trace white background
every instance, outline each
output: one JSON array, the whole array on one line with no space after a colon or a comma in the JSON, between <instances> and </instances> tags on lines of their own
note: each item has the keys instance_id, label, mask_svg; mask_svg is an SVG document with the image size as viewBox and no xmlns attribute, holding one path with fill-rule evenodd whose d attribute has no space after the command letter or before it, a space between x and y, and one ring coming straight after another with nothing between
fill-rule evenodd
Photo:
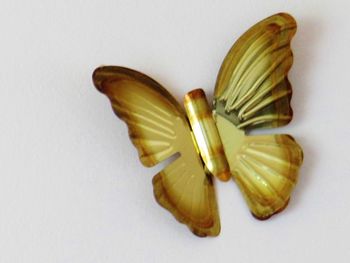
<instances>
[{"instance_id":1,"label":"white background","mask_svg":"<svg viewBox=\"0 0 350 263\"><path fill-rule=\"evenodd\" d=\"M346 0L254 1L163 1L100 1L15 1L1 0L0 11L0 213L0 263L31 262L35 263L68 262L270 262L349 262L350 252L350 118L350 67L350 2ZM244 31L258 21L279 11L285 11L294 15L298 23L298 32L292 44L295 56L295 62L290 77L294 92L292 102L294 118L290 125L276 131L293 134L303 147L305 156L298 185L286 210L268 221L260 222L251 216L234 182L216 183L222 226L220 237L201 239L195 236L156 203L153 197L151 178L161 167L149 169L142 167L128 138L125 125L115 117L106 98L96 91L91 82L93 68L103 64L122 65L147 73L161 83L181 101L184 94L191 89L201 87L211 96L218 70L225 55L232 44Z\"/></svg>"}]
</instances>

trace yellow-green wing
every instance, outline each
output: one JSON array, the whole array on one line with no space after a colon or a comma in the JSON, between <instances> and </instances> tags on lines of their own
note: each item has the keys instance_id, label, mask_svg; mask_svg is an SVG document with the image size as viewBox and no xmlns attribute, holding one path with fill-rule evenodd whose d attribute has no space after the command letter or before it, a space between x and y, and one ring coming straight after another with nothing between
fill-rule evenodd
<instances>
[{"instance_id":1,"label":"yellow-green wing","mask_svg":"<svg viewBox=\"0 0 350 263\"><path fill-rule=\"evenodd\" d=\"M177 220L187 225L198 236L217 236L220 231L220 225L214 189L212 182L211 175L206 173L195 146L187 120L182 109L173 97L159 84L147 76L130 69L119 67L108 66L96 69L93 75L93 80L97 89L106 95L110 100L114 111L118 117L125 121L128 127L130 138L138 151L141 162L146 166L153 166L177 153L181 155L153 178L154 194L159 204L171 212Z\"/></svg>"},{"instance_id":2,"label":"yellow-green wing","mask_svg":"<svg viewBox=\"0 0 350 263\"><path fill-rule=\"evenodd\" d=\"M239 128L244 130L262 127L276 127L287 124L292 118L292 110L290 106L290 101L292 93L291 86L288 80L287 75L293 61L293 56L290 46L290 42L296 31L296 21L289 15L284 13L280 13L267 18L256 24L240 37L230 50L225 59L219 72L216 84L214 96L214 103L216 112L224 116Z\"/></svg>"},{"instance_id":3,"label":"yellow-green wing","mask_svg":"<svg viewBox=\"0 0 350 263\"><path fill-rule=\"evenodd\" d=\"M217 125L224 149L230 168L232 176L239 187L253 215L259 219L266 219L285 208L288 203L292 191L297 181L299 170L303 160L303 156L302 149L290 135L281 134L275 135L266 135L246 136L243 131L237 128L229 121L219 115L216 117Z\"/></svg>"},{"instance_id":4,"label":"yellow-green wing","mask_svg":"<svg viewBox=\"0 0 350 263\"><path fill-rule=\"evenodd\" d=\"M214 112L216 117L217 125L232 175L243 194L253 215L261 219L267 218L283 209L287 204L298 177L299 168L303 160L302 150L292 137L288 135L245 136L245 132L250 129L261 128L272 128L287 124L292 118L292 110L290 106L290 102L292 91L287 76L293 59L290 42L296 31L296 21L288 14L281 13L272 16L256 24L240 37L231 49L225 59L219 73L214 94Z\"/></svg>"}]
</instances>

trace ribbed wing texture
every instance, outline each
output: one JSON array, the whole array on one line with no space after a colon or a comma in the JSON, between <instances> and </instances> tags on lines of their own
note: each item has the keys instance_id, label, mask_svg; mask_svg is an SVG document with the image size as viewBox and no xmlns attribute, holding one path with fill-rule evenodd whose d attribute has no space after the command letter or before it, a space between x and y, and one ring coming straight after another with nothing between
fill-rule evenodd
<instances>
[{"instance_id":1,"label":"ribbed wing texture","mask_svg":"<svg viewBox=\"0 0 350 263\"><path fill-rule=\"evenodd\" d=\"M221 67L217 80L214 97L214 112L216 116L217 125L232 175L242 192L253 215L261 219L265 219L282 210L288 203L292 191L297 180L299 168L302 162L302 150L290 135L279 135L245 136L246 131L257 128L272 128L287 124L292 118L292 110L290 106L292 91L287 75L293 60L290 42L296 31L296 22L289 14L281 13L267 18L252 27L238 39L227 55Z\"/></svg>"},{"instance_id":2,"label":"ribbed wing texture","mask_svg":"<svg viewBox=\"0 0 350 263\"><path fill-rule=\"evenodd\" d=\"M220 226L214 190L210 175L206 174L196 149L187 120L183 111L174 98L159 84L147 76L135 71L126 68L109 66L98 68L94 73L93 77L94 83L98 90L107 95L110 100L114 111L118 117L125 121L129 129L130 138L138 151L141 162L146 166L153 166L177 153L181 153L179 157L153 178L154 194L159 204L170 211L179 221L185 224L198 236L218 235L220 231Z\"/></svg>"},{"instance_id":3,"label":"ribbed wing texture","mask_svg":"<svg viewBox=\"0 0 350 263\"><path fill-rule=\"evenodd\" d=\"M290 42L296 31L296 22L289 14L281 13L272 16L256 24L240 37L230 50L225 59L219 72L215 89L214 100L215 109L217 113L224 116L239 128L244 129L250 129L262 127L276 127L287 124L292 118L292 110L290 106L290 101L292 93L291 87L287 77L288 72L292 64L293 58L292 52L290 48Z\"/></svg>"},{"instance_id":4,"label":"ribbed wing texture","mask_svg":"<svg viewBox=\"0 0 350 263\"><path fill-rule=\"evenodd\" d=\"M226 156L227 157L233 178L238 185L244 196L250 209L254 216L260 219L265 219L282 210L288 203L292 191L297 181L299 169L302 163L303 157L302 150L292 137L288 135L267 135L247 136L230 122L221 116L217 116L217 124L220 135L222 139Z\"/></svg>"},{"instance_id":5,"label":"ribbed wing texture","mask_svg":"<svg viewBox=\"0 0 350 263\"><path fill-rule=\"evenodd\" d=\"M302 153L301 149L295 141L288 135L268 135L266 136L247 136L242 146L239 150L233 162L234 171L233 176L240 188L253 214L260 219L264 219L269 217L277 212L281 211L288 203L291 192L296 184L299 168L302 162Z\"/></svg>"},{"instance_id":6,"label":"ribbed wing texture","mask_svg":"<svg viewBox=\"0 0 350 263\"><path fill-rule=\"evenodd\" d=\"M177 220L188 225L194 234L201 236L217 236L220 231L220 224L214 190L211 177L203 172L202 165L197 157L185 154L167 167L153 178L154 192L156 198L159 204L173 213ZM185 140L184 143L192 143Z\"/></svg>"}]
</instances>

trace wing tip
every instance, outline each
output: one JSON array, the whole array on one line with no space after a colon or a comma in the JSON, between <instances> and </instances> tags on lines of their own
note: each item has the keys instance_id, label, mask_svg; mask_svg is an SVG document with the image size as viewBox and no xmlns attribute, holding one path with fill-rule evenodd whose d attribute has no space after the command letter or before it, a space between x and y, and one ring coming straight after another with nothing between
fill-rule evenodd
<instances>
[{"instance_id":1,"label":"wing tip","mask_svg":"<svg viewBox=\"0 0 350 263\"><path fill-rule=\"evenodd\" d=\"M96 68L93 72L92 77L93 83L97 90L98 89L100 92L102 87L102 83L103 77L102 79L102 74L104 67L105 66L103 66Z\"/></svg>"},{"instance_id":2,"label":"wing tip","mask_svg":"<svg viewBox=\"0 0 350 263\"><path fill-rule=\"evenodd\" d=\"M286 21L288 25L292 25L291 26L296 28L297 27L297 23L296 20L290 13L286 12L279 12L273 15L268 18L267 19L275 17L275 18L279 18L283 20L285 23Z\"/></svg>"},{"instance_id":3,"label":"wing tip","mask_svg":"<svg viewBox=\"0 0 350 263\"><path fill-rule=\"evenodd\" d=\"M283 134L287 137L296 145L295 149L296 153L296 165L300 167L303 163L304 159L304 153L302 148L292 135L288 134Z\"/></svg>"},{"instance_id":4,"label":"wing tip","mask_svg":"<svg viewBox=\"0 0 350 263\"><path fill-rule=\"evenodd\" d=\"M260 214L260 215L251 211L252 216L256 219L262 221L268 220L269 219L273 216L280 213L281 212L288 206L290 199L290 197L285 203L283 206L276 210L270 213L264 214Z\"/></svg>"},{"instance_id":5,"label":"wing tip","mask_svg":"<svg viewBox=\"0 0 350 263\"><path fill-rule=\"evenodd\" d=\"M221 228L220 221L218 217L214 219L214 222L212 226L207 228L199 227L194 224L185 218L177 209L175 205L171 202L167 196L164 186L162 182L162 171L154 176L152 180L154 197L159 205L169 211L175 218L179 222L186 225L190 230L193 234L199 237L207 237L209 236L214 237L220 235Z\"/></svg>"},{"instance_id":6,"label":"wing tip","mask_svg":"<svg viewBox=\"0 0 350 263\"><path fill-rule=\"evenodd\" d=\"M100 91L100 92L105 93L105 89L103 83L108 80L114 79L129 78L132 76L137 75L137 74L142 75L142 74L134 70L125 67L117 66L104 65L99 67L98 67L93 71L92 78L94 86Z\"/></svg>"},{"instance_id":7,"label":"wing tip","mask_svg":"<svg viewBox=\"0 0 350 263\"><path fill-rule=\"evenodd\" d=\"M97 90L103 93L105 93L104 85L103 84L106 80L110 79L114 71L120 67L112 66L99 66L101 67L97 67L93 72L92 77L93 83Z\"/></svg>"}]
</instances>

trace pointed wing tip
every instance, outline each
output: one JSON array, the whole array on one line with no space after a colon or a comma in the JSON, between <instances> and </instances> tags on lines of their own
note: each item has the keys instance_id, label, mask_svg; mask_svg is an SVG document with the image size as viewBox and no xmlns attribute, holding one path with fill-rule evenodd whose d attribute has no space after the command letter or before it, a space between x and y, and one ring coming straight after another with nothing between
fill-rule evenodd
<instances>
[{"instance_id":1,"label":"pointed wing tip","mask_svg":"<svg viewBox=\"0 0 350 263\"><path fill-rule=\"evenodd\" d=\"M281 212L288 206L290 199L291 198L289 198L282 207L276 210L271 213L265 214L261 214L253 213L255 212L251 211L252 216L256 219L262 221L268 220L269 219L273 216L280 213Z\"/></svg>"},{"instance_id":2,"label":"pointed wing tip","mask_svg":"<svg viewBox=\"0 0 350 263\"><path fill-rule=\"evenodd\" d=\"M217 228L219 229L212 229L210 232L198 231L194 229L191 229L192 233L198 237L202 238L209 237L217 237L220 233L220 227Z\"/></svg>"},{"instance_id":3,"label":"pointed wing tip","mask_svg":"<svg viewBox=\"0 0 350 263\"><path fill-rule=\"evenodd\" d=\"M104 66L97 67L94 71L92 75L92 78L94 85L100 92L104 93L103 82L112 78L116 78L121 75L126 73L130 74L136 71L124 67L116 66L110 66L102 65Z\"/></svg>"},{"instance_id":4,"label":"pointed wing tip","mask_svg":"<svg viewBox=\"0 0 350 263\"><path fill-rule=\"evenodd\" d=\"M104 67L99 67L95 69L92 75L93 85L94 83L95 88L99 91L103 93L102 89L103 75L103 71Z\"/></svg>"},{"instance_id":5,"label":"pointed wing tip","mask_svg":"<svg viewBox=\"0 0 350 263\"><path fill-rule=\"evenodd\" d=\"M294 18L290 13L286 12L279 12L274 15L276 16L280 16L285 18L289 20L295 20Z\"/></svg>"},{"instance_id":6,"label":"pointed wing tip","mask_svg":"<svg viewBox=\"0 0 350 263\"><path fill-rule=\"evenodd\" d=\"M93 73L92 76L93 83L97 90L103 93L104 93L103 89L103 85L102 84L107 78L107 74L110 68L110 66L101 66L97 68L96 68Z\"/></svg>"},{"instance_id":7,"label":"pointed wing tip","mask_svg":"<svg viewBox=\"0 0 350 263\"><path fill-rule=\"evenodd\" d=\"M284 20L290 22L288 23L295 24L296 26L296 21L295 19L290 13L286 12L280 12L278 13L277 13L271 16L272 17L280 17L284 19Z\"/></svg>"},{"instance_id":8,"label":"pointed wing tip","mask_svg":"<svg viewBox=\"0 0 350 263\"><path fill-rule=\"evenodd\" d=\"M292 135L288 134L282 134L287 137L294 143L295 143L296 147L295 148L297 159L296 157L296 162L295 164L300 167L303 163L304 159L304 154L303 149L295 139Z\"/></svg>"},{"instance_id":9,"label":"pointed wing tip","mask_svg":"<svg viewBox=\"0 0 350 263\"><path fill-rule=\"evenodd\" d=\"M159 205L169 211L174 217L177 221L183 224L187 225L187 226L193 234L199 237L215 237L219 235L221 230L221 226L218 217L211 227L205 228L194 225L191 221L186 220L186 219L178 210L168 197L162 182L161 173L156 174L152 180L154 197Z\"/></svg>"},{"instance_id":10,"label":"pointed wing tip","mask_svg":"<svg viewBox=\"0 0 350 263\"><path fill-rule=\"evenodd\" d=\"M120 66L113 66L109 65L105 66L101 66L96 68L92 74L92 78L95 88L106 95L106 87L102 84L106 81L113 80L125 80L140 81L146 83L150 86L157 86L157 89L162 88L156 81L144 74L135 70L126 67Z\"/></svg>"},{"instance_id":11,"label":"pointed wing tip","mask_svg":"<svg viewBox=\"0 0 350 263\"><path fill-rule=\"evenodd\" d=\"M297 29L297 23L295 19L291 14L284 12L280 12L268 17L255 25L264 24L274 31L279 32L286 30L290 31L288 32L289 35L290 41L295 34Z\"/></svg>"}]
</instances>

